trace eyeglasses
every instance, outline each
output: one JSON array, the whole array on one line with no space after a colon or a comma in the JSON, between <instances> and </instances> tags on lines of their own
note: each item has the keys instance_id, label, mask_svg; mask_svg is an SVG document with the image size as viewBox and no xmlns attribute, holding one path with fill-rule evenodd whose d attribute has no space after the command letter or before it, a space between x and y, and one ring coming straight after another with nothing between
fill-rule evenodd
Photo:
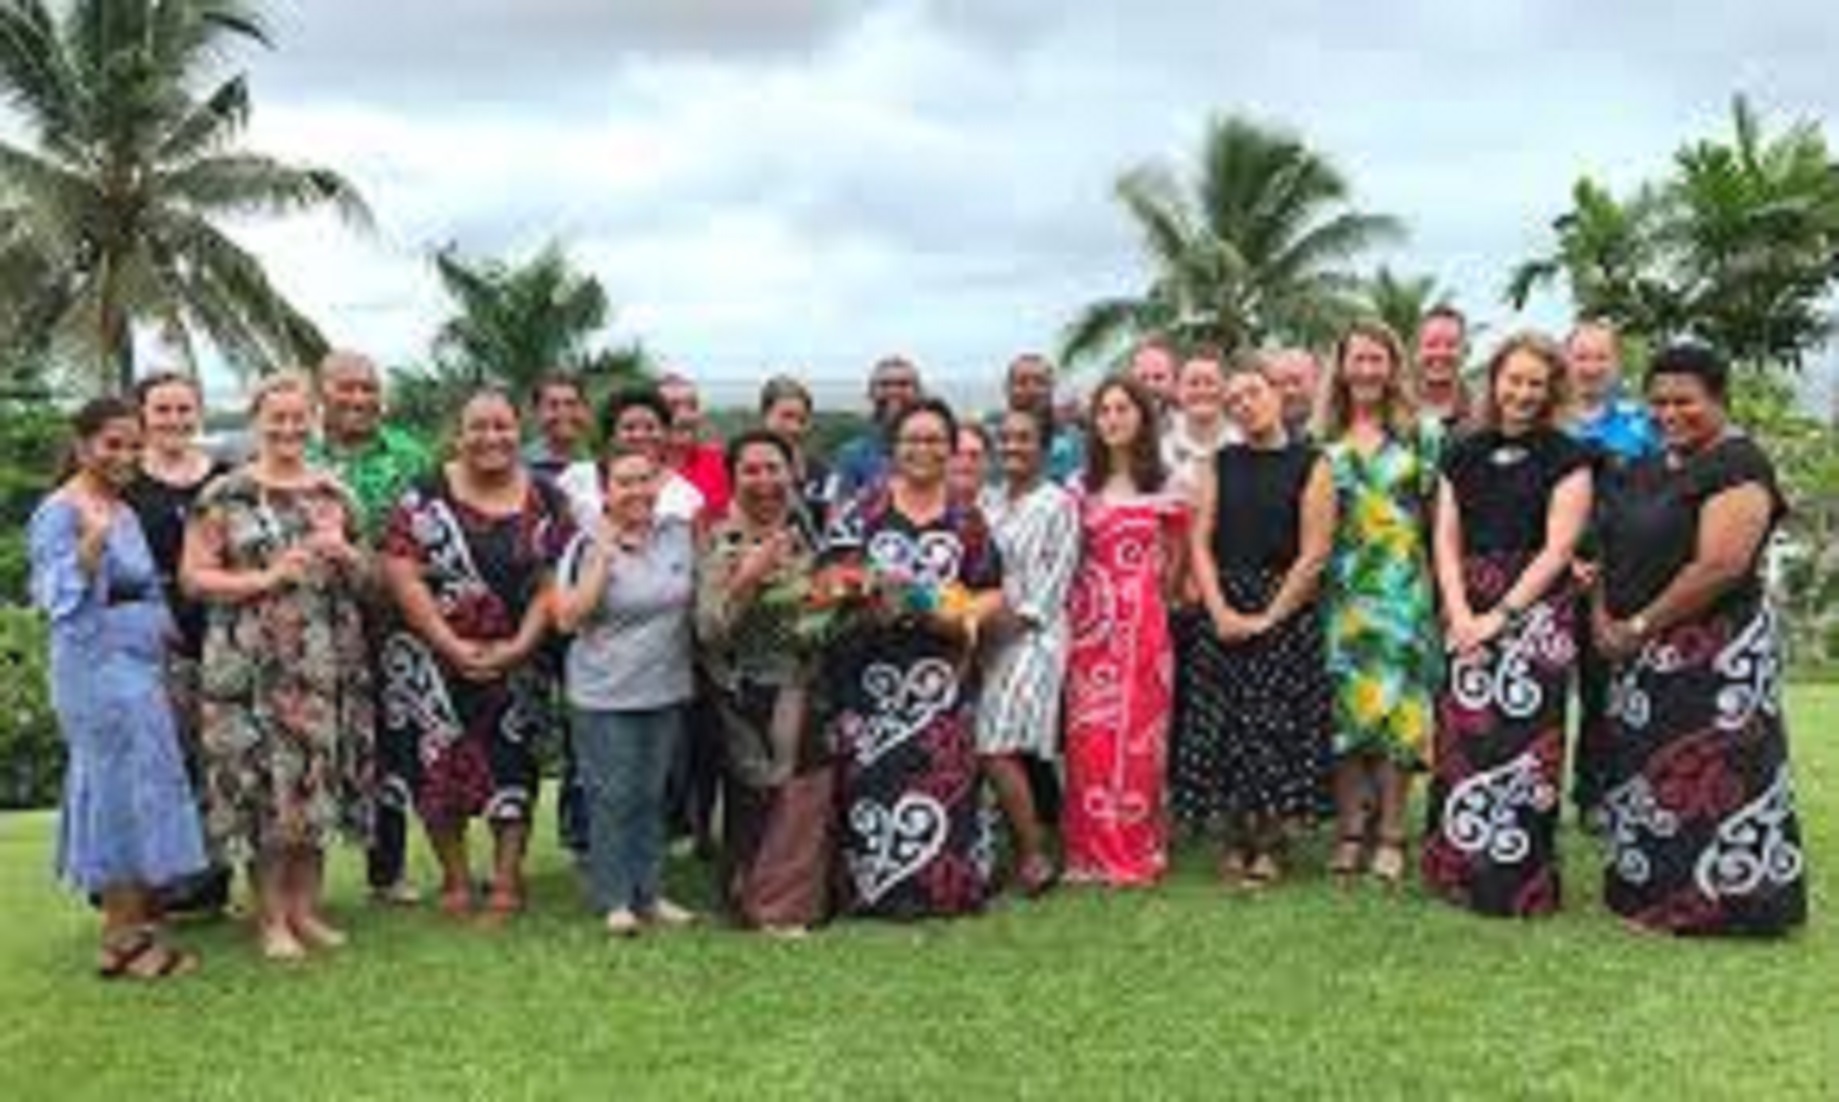
<instances>
[{"instance_id":1,"label":"eyeglasses","mask_svg":"<svg viewBox=\"0 0 1839 1102\"><path fill-rule=\"evenodd\" d=\"M897 439L897 445L904 447L947 447L950 443L950 438L942 434L917 434L915 435L903 435Z\"/></svg>"}]
</instances>

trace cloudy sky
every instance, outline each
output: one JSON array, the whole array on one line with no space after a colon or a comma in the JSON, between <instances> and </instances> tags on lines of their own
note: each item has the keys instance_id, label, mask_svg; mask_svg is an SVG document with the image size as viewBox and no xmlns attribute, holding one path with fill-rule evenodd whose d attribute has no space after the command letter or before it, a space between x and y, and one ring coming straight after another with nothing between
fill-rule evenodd
<instances>
[{"instance_id":1,"label":"cloudy sky","mask_svg":"<svg viewBox=\"0 0 1839 1102\"><path fill-rule=\"evenodd\" d=\"M1014 351L1051 346L1079 303L1142 285L1138 246L1109 189L1119 172L1149 159L1187 163L1210 112L1238 112L1292 128L1343 166L1363 207L1403 217L1411 238L1371 260L1437 276L1469 311L1497 330L1514 325L1499 292L1512 263L1542 248L1574 178L1588 172L1621 187L1658 172L1683 138L1723 131L1731 93L1747 90L1772 124L1839 117L1839 5L1809 0L1738 5L1710 0L1338 3L1327 0L1225 4L1202 0L863 0L274 0L275 51L237 55L256 83L255 146L342 169L371 200L380 228L367 237L315 220L251 228L244 235L334 339L398 364L422 357L444 304L427 256L448 240L470 253L521 253L555 237L603 280L618 310L608 341L638 337L729 399L748 392L768 369L802 369L836 402L854 398L866 364L884 351L906 350L952 394L978 399ZM1565 304L1547 300L1522 321L1561 323Z\"/></svg>"}]
</instances>

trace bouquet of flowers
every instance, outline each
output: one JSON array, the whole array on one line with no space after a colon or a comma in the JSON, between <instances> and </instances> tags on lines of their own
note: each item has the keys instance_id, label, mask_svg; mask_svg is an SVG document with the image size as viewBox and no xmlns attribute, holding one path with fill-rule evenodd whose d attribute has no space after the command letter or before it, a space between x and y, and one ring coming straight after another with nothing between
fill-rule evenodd
<instances>
[{"instance_id":1,"label":"bouquet of flowers","mask_svg":"<svg viewBox=\"0 0 1839 1102\"><path fill-rule=\"evenodd\" d=\"M860 627L908 616L936 615L959 618L970 603L969 591L957 582L939 583L903 569L875 566L852 558L823 565L801 577L782 579L767 588L759 598L763 604L787 609L792 616L791 633L800 646L810 650L822 647Z\"/></svg>"}]
</instances>

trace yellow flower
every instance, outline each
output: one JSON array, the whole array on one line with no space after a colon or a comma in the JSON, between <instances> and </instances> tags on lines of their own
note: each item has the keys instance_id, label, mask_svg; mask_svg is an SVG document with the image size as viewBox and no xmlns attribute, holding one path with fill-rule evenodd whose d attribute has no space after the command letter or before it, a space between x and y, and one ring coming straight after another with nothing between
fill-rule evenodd
<instances>
[{"instance_id":1,"label":"yellow flower","mask_svg":"<svg viewBox=\"0 0 1839 1102\"><path fill-rule=\"evenodd\" d=\"M1392 716L1393 731L1401 743L1414 749L1423 747L1428 740L1429 728L1428 713L1422 702L1415 697L1402 700Z\"/></svg>"},{"instance_id":2,"label":"yellow flower","mask_svg":"<svg viewBox=\"0 0 1839 1102\"><path fill-rule=\"evenodd\" d=\"M1365 674L1357 674L1351 687L1349 704L1351 713L1356 723L1364 727L1376 726L1386 718L1388 694L1384 683L1378 678Z\"/></svg>"}]
</instances>

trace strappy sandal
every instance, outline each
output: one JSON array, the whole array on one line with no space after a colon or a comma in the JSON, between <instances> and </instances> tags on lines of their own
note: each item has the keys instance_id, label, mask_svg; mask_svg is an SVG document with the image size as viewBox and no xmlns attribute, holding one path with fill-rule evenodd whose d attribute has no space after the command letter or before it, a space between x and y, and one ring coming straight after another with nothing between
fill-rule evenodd
<instances>
[{"instance_id":1,"label":"strappy sandal","mask_svg":"<svg viewBox=\"0 0 1839 1102\"><path fill-rule=\"evenodd\" d=\"M1334 851L1328 864L1328 870L1335 880L1345 886L1351 884L1362 870L1366 837L1361 834L1344 834L1337 839Z\"/></svg>"},{"instance_id":2,"label":"strappy sandal","mask_svg":"<svg viewBox=\"0 0 1839 1102\"><path fill-rule=\"evenodd\" d=\"M189 974L197 969L202 961L197 954L172 947L161 940L153 930L141 929L125 937L105 942L97 969L98 978L109 981L122 980L153 982Z\"/></svg>"},{"instance_id":3,"label":"strappy sandal","mask_svg":"<svg viewBox=\"0 0 1839 1102\"><path fill-rule=\"evenodd\" d=\"M493 888L478 919L480 925L490 928L501 928L509 923L524 907L523 897L517 890L506 888Z\"/></svg>"},{"instance_id":4,"label":"strappy sandal","mask_svg":"<svg viewBox=\"0 0 1839 1102\"><path fill-rule=\"evenodd\" d=\"M1259 851L1246 867L1244 874L1244 886L1253 890L1264 890L1277 884L1282 878L1281 867L1273 854L1268 851Z\"/></svg>"},{"instance_id":5,"label":"strappy sandal","mask_svg":"<svg viewBox=\"0 0 1839 1102\"><path fill-rule=\"evenodd\" d=\"M1031 899L1038 898L1050 892L1058 881L1058 874L1051 860L1044 856L1036 856L1028 859L1021 864L1016 876L1017 885L1024 896Z\"/></svg>"},{"instance_id":6,"label":"strappy sandal","mask_svg":"<svg viewBox=\"0 0 1839 1102\"><path fill-rule=\"evenodd\" d=\"M1236 845L1228 848L1222 853L1216 866L1216 874L1221 883L1234 889L1243 885L1247 874L1247 864L1244 852Z\"/></svg>"},{"instance_id":7,"label":"strappy sandal","mask_svg":"<svg viewBox=\"0 0 1839 1102\"><path fill-rule=\"evenodd\" d=\"M472 916L474 907L474 896L470 884L460 886L443 888L439 897L439 909L446 917L457 920L466 920Z\"/></svg>"},{"instance_id":8,"label":"strappy sandal","mask_svg":"<svg viewBox=\"0 0 1839 1102\"><path fill-rule=\"evenodd\" d=\"M1407 840L1401 836L1382 836L1375 848L1370 868L1371 875L1387 889L1397 889L1402 885L1406 871L1407 859L1406 848Z\"/></svg>"}]
</instances>

